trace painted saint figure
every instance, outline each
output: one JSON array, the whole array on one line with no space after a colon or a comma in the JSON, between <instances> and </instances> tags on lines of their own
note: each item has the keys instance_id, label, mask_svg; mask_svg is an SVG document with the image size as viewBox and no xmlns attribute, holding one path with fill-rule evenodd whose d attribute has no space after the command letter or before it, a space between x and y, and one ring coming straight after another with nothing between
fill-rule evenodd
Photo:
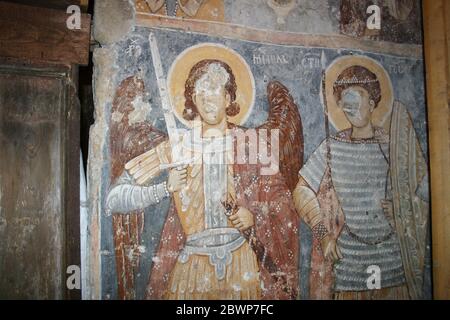
<instances>
[{"instance_id":1,"label":"painted saint figure","mask_svg":"<svg viewBox=\"0 0 450 320\"><path fill-rule=\"evenodd\" d=\"M256 130L276 128L280 130L280 142L282 150L280 171L269 175L261 175L261 164L239 164L234 158L233 131L243 129L228 120L240 113L235 76L228 63L214 59L202 59L192 67L185 83L183 119L197 123L181 137L180 151L190 163L170 169L167 181L156 184L152 182L163 173L165 165L172 165L172 147L167 139L127 163L121 176L111 188L106 201L108 212L127 213L146 209L166 198L171 197L171 206L167 215L156 254L153 260L147 292L148 299L296 299L298 290L298 239L297 220L291 192L297 181L288 173L299 170L302 156L301 123L297 108L285 87L277 82L270 83L268 87L270 110L268 122ZM293 123L283 123L286 116L291 119Z\"/></svg>"},{"instance_id":2,"label":"painted saint figure","mask_svg":"<svg viewBox=\"0 0 450 320\"><path fill-rule=\"evenodd\" d=\"M339 128L339 123L347 122L347 128L328 138L314 151L300 171L300 180L294 193L297 211L312 229L315 239L312 256L311 298L358 299L403 299L418 298L422 296L428 214L428 183L427 166L419 146L410 117L404 106L388 98L392 93L390 81L383 68L373 60L363 57L351 56L338 59L327 71L326 100L331 105L329 114L334 125ZM379 281L377 288L369 281L374 265ZM389 113L392 107L391 123L386 132L381 123L389 124L385 113Z\"/></svg>"}]
</instances>

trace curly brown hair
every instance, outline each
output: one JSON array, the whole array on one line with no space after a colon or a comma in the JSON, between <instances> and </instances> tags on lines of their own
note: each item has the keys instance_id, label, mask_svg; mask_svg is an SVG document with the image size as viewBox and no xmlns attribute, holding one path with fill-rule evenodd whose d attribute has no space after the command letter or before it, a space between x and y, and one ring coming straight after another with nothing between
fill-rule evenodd
<instances>
[{"instance_id":1,"label":"curly brown hair","mask_svg":"<svg viewBox=\"0 0 450 320\"><path fill-rule=\"evenodd\" d=\"M336 82L348 81L354 78L375 81L368 83L361 83L357 84L351 83L346 83L334 85L333 92L336 101L340 101L342 98L342 92L347 89L353 86L357 86L362 88L366 90L369 94L371 100L375 101L375 109L381 100L381 87L376 75L366 68L361 66L351 66L343 71L339 76Z\"/></svg>"},{"instance_id":2,"label":"curly brown hair","mask_svg":"<svg viewBox=\"0 0 450 320\"><path fill-rule=\"evenodd\" d=\"M236 93L237 87L234 75L229 65L222 61L213 59L205 59L195 64L192 68L186 81L184 94L185 98L185 108L183 112L183 118L189 121L194 120L199 114L197 107L193 100L193 95L196 82L208 71L208 67L213 64L217 64L225 69L229 76L229 78L224 88L230 97L230 106L227 107L226 112L227 116L232 117L240 113L240 107L236 101Z\"/></svg>"}]
</instances>

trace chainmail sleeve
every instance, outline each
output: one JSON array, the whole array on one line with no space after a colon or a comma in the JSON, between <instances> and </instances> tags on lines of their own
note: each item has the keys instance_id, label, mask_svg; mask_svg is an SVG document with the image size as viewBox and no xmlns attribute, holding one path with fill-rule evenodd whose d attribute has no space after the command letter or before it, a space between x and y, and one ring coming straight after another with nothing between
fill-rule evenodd
<instances>
[{"instance_id":1,"label":"chainmail sleeve","mask_svg":"<svg viewBox=\"0 0 450 320\"><path fill-rule=\"evenodd\" d=\"M166 198L170 195L168 191L166 182L164 182L157 184L145 186L141 186L136 184L131 176L125 171L124 172L115 185L109 191L106 201L106 214L110 215L113 213L128 213L135 210L143 209L149 206L159 203L162 199Z\"/></svg>"}]
</instances>

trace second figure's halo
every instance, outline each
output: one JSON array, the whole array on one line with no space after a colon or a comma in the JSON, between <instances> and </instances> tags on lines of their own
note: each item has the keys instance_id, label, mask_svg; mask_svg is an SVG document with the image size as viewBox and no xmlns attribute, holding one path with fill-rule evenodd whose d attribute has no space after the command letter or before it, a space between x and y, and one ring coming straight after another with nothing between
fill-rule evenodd
<instances>
[{"instance_id":1,"label":"second figure's halo","mask_svg":"<svg viewBox=\"0 0 450 320\"><path fill-rule=\"evenodd\" d=\"M381 92L381 100L378 106L374 111L372 115L372 124L378 127L384 128L386 132L389 132L390 122L390 118L394 101L393 89L390 77L384 67L375 60L368 57L356 55L339 57L332 62L326 71L325 76L326 81L325 86L329 117L330 123L339 131L350 128L351 126L344 113L339 107L335 99L333 92L334 84L343 71L353 66L360 66L364 67L375 74L380 84Z\"/></svg>"}]
</instances>

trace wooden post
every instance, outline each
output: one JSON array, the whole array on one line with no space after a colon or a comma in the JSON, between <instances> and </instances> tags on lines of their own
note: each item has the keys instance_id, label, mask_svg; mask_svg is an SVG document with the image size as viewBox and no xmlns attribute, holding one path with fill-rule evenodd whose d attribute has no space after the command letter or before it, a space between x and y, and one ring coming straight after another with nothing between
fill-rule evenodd
<instances>
[{"instance_id":1,"label":"wooden post","mask_svg":"<svg viewBox=\"0 0 450 320\"><path fill-rule=\"evenodd\" d=\"M81 14L81 29L68 30L66 22L68 17L66 5L79 3L72 1L41 1L39 7L34 7L34 2L24 0L19 4L0 1L0 195L0 265L0 299L78 299L82 296L79 288L67 287L67 267L80 265L79 166L79 136L78 65L87 65L89 60L90 18L88 14Z\"/></svg>"},{"instance_id":2,"label":"wooden post","mask_svg":"<svg viewBox=\"0 0 450 320\"><path fill-rule=\"evenodd\" d=\"M434 299L450 299L450 163L450 137L449 82L450 72L448 59L449 55L450 5L447 0L423 0L426 69L427 73L427 89L429 132L430 158L431 187L432 225L432 246Z\"/></svg>"}]
</instances>

